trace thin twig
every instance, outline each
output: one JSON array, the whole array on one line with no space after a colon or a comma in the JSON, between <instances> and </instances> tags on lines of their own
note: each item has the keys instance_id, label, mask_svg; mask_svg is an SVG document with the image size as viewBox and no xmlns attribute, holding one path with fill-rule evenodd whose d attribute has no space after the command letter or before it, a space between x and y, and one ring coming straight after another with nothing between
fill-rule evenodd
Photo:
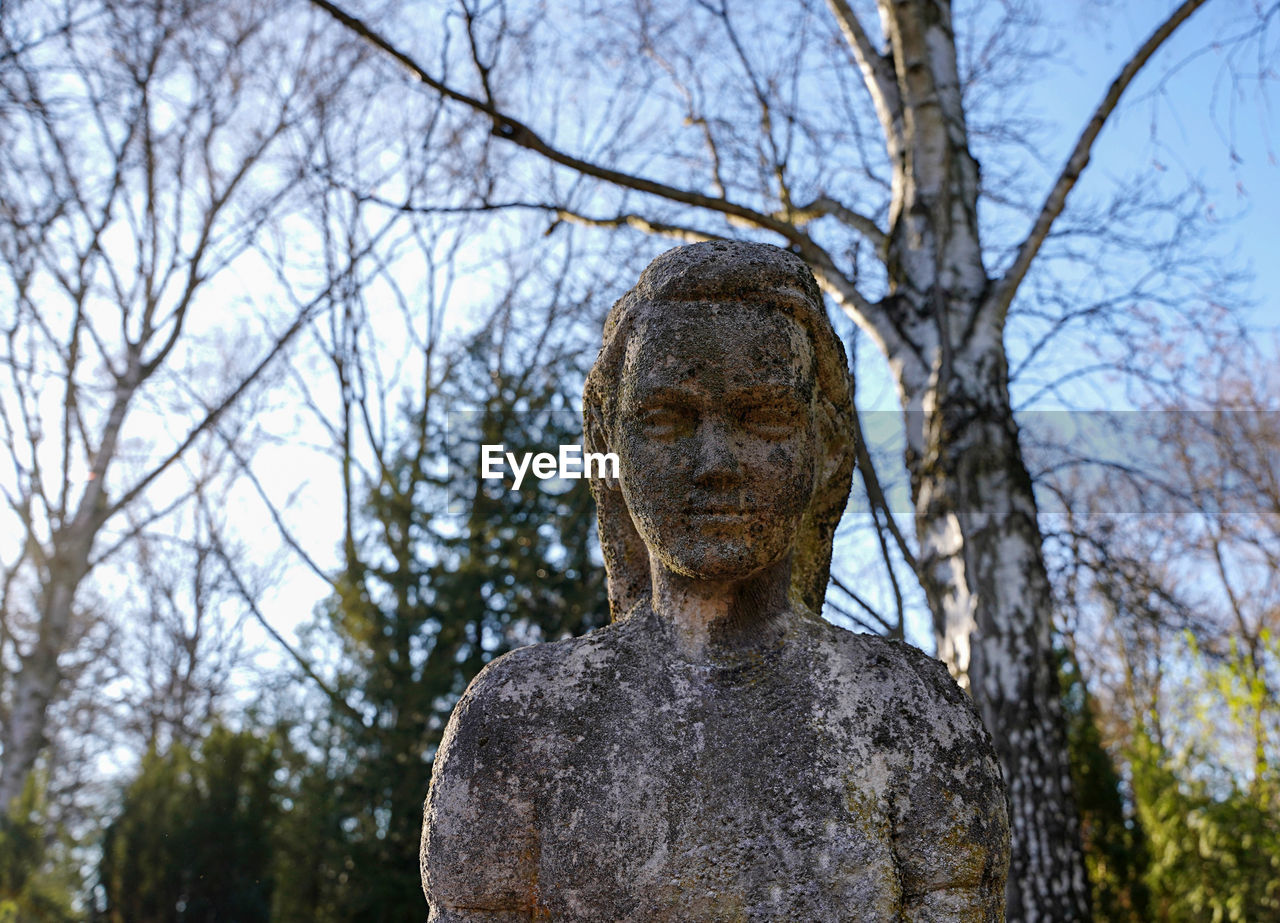
<instances>
[{"instance_id":1,"label":"thin twig","mask_svg":"<svg viewBox=\"0 0 1280 923\"><path fill-rule=\"evenodd\" d=\"M995 312L999 319L1003 320L1014 297L1055 221L1064 209L1067 197L1090 160L1092 148L1103 127L1117 106L1121 96L1153 55L1170 37L1207 0L1185 0L1148 38L1125 64L1085 126L1071 154L1045 200L1027 237L1019 247L1014 262L993 290L986 308Z\"/></svg>"}]
</instances>

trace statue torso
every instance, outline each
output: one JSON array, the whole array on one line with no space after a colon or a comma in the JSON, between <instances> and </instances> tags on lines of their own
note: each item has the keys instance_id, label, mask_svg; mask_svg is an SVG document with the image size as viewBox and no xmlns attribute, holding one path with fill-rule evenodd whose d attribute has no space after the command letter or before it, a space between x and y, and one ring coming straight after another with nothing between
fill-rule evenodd
<instances>
[{"instance_id":1,"label":"statue torso","mask_svg":"<svg viewBox=\"0 0 1280 923\"><path fill-rule=\"evenodd\" d=\"M475 785L490 785L497 794L485 836L504 844L474 858L503 867L521 884L510 896L550 919L572 921L896 920L903 903L902 827L920 806L918 774L932 758L921 736L951 738L955 747L973 746L952 728L917 728L918 704L901 701L929 683L918 675L923 656L877 638L854 635L809 617L796 619L769 641L696 663L682 657L664 625L643 606L633 616L585 638L527 648L512 657L465 707L478 729L465 754L455 736L441 756L458 767L473 798ZM447 779L428 807L438 815L451 795ZM428 832L428 862L449 861ZM435 874L447 892L454 871ZM472 832L459 830L459 843L472 843Z\"/></svg>"}]
</instances>

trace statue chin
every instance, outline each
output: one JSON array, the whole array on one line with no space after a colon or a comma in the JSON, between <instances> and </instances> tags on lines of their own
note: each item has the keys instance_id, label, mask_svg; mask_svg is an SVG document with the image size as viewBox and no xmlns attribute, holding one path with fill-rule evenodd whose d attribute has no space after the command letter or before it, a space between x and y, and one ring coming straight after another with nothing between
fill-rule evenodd
<instances>
[{"instance_id":1,"label":"statue chin","mask_svg":"<svg viewBox=\"0 0 1280 923\"><path fill-rule=\"evenodd\" d=\"M726 529L718 528L719 523L712 523L700 529L683 530L677 534L668 526L658 535L644 534L650 530L641 529L651 556L675 574L695 580L730 580L745 579L781 561L791 553L792 543L787 536L794 536L794 530L787 532L772 526L764 536L743 535L740 528Z\"/></svg>"}]
</instances>

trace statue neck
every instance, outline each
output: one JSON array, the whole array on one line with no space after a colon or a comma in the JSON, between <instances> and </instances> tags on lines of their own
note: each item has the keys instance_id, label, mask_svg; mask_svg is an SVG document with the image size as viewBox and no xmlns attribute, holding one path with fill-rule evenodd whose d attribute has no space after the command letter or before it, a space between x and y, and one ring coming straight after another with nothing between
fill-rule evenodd
<instances>
[{"instance_id":1,"label":"statue neck","mask_svg":"<svg viewBox=\"0 0 1280 923\"><path fill-rule=\"evenodd\" d=\"M779 624L790 612L789 592L792 560L788 557L743 578L721 580L693 578L676 573L657 560L651 560L652 592L651 606L655 614L674 628L674 638L682 654L694 660L706 659L721 651L741 650L767 640L777 632Z\"/></svg>"}]
</instances>

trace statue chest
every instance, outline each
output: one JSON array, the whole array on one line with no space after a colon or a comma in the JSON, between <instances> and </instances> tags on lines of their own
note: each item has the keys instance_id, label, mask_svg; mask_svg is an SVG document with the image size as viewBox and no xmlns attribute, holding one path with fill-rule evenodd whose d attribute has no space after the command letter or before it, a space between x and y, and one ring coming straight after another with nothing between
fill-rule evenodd
<instances>
[{"instance_id":1,"label":"statue chest","mask_svg":"<svg viewBox=\"0 0 1280 923\"><path fill-rule=\"evenodd\" d=\"M892 842L891 770L848 714L829 707L818 690L783 679L786 674L761 666L720 676L693 672L657 677L617 673L559 711L561 726L541 736L540 777L536 798L541 900L555 919L598 920L600 907L608 907L614 919L728 921L804 919L893 919L901 899Z\"/></svg>"}]
</instances>

